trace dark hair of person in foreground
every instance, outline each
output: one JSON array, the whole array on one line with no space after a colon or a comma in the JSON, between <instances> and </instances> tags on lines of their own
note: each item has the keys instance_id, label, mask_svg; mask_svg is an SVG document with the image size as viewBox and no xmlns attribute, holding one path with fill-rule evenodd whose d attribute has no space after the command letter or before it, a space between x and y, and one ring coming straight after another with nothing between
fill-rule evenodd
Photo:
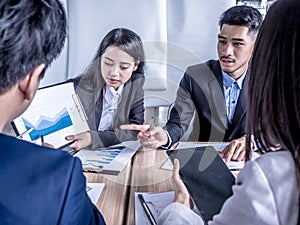
<instances>
[{"instance_id":1,"label":"dark hair of person in foreground","mask_svg":"<svg viewBox=\"0 0 300 225\"><path fill-rule=\"evenodd\" d=\"M251 151L250 146L250 135L254 135L254 140L263 153L276 150L286 150L291 152L295 163L298 186L300 189L300 179L299 175L300 167L300 77L300 12L300 0L288 0L290 1L279 0L270 7L257 39L251 66L252 73L249 79L247 118L247 157L248 159ZM298 218L298 224L300 224L299 216ZM280 164L277 168L280 169Z\"/></svg>"}]
</instances>

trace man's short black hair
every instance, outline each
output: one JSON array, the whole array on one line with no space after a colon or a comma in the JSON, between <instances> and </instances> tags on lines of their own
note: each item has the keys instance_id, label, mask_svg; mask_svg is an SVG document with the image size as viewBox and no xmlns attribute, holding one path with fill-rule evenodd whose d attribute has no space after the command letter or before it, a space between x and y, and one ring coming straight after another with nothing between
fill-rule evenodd
<instances>
[{"instance_id":1,"label":"man's short black hair","mask_svg":"<svg viewBox=\"0 0 300 225\"><path fill-rule=\"evenodd\" d=\"M257 33L261 25L263 18L260 12L255 8L250 6L243 5L239 5L230 8L223 13L220 18L219 22L220 30L224 24L231 25L244 26L249 28L249 32Z\"/></svg>"},{"instance_id":2,"label":"man's short black hair","mask_svg":"<svg viewBox=\"0 0 300 225\"><path fill-rule=\"evenodd\" d=\"M39 64L44 63L48 66L59 54L61 52L66 36L66 15L62 4L57 0L1 0L0 3L0 85L0 94L2 94L8 90L20 80L36 68Z\"/></svg>"}]
</instances>

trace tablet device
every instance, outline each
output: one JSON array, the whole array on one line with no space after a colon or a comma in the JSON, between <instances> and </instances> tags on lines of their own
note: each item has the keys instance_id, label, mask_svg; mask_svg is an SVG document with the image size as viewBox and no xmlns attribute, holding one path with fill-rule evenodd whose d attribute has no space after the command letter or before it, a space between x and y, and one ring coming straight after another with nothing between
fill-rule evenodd
<instances>
[{"instance_id":1,"label":"tablet device","mask_svg":"<svg viewBox=\"0 0 300 225\"><path fill-rule=\"evenodd\" d=\"M220 212L222 206L226 199L232 195L232 187L235 182L235 178L234 177L222 159L217 153L217 151L211 146L204 147L200 147L184 149L179 149L167 151L167 153L172 161L173 162L176 157L180 163L180 169L179 173L181 178L188 190L194 202L198 208L203 219L207 222L212 219L212 217Z\"/></svg>"}]
</instances>

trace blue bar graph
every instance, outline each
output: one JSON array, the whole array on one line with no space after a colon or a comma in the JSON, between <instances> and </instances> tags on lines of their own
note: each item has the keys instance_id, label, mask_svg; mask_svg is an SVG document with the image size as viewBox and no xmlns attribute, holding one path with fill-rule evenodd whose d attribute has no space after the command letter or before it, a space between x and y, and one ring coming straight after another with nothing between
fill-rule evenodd
<instances>
[{"instance_id":1,"label":"blue bar graph","mask_svg":"<svg viewBox=\"0 0 300 225\"><path fill-rule=\"evenodd\" d=\"M102 150L95 152L94 153L96 154L89 156L91 157L86 157L86 161L92 165L102 167L102 166L110 164L121 152L124 149L117 149L115 150Z\"/></svg>"}]
</instances>

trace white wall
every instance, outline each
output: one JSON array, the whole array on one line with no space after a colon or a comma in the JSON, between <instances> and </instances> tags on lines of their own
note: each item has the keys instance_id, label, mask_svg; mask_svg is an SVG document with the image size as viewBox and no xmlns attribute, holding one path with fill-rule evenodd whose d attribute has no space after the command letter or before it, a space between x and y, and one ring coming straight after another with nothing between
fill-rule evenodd
<instances>
[{"instance_id":1,"label":"white wall","mask_svg":"<svg viewBox=\"0 0 300 225\"><path fill-rule=\"evenodd\" d=\"M219 31L218 20L222 13L228 8L235 5L235 0L212 0L208 1L198 0L167 0L167 25L168 33L167 37L168 41L168 56L167 85L167 89L163 91L146 91L148 102L145 102L150 106L156 105L157 97L161 99L160 104L167 104L174 101L178 84L187 66L193 64L216 58L217 56L216 46L217 42L217 34Z\"/></svg>"},{"instance_id":2,"label":"white wall","mask_svg":"<svg viewBox=\"0 0 300 225\"><path fill-rule=\"evenodd\" d=\"M68 5L69 27L69 35L68 42L61 56L52 66L48 72L46 79L42 82L42 86L62 81L69 77L73 77L79 74L87 67L94 55L102 39L107 32L116 27L125 27L133 30L140 35L144 43L148 68L145 89L145 106L167 105L174 100L178 83L188 65L201 62L209 59L217 57L216 51L217 35L219 29L218 24L218 20L223 11L235 4L235 0L212 0L208 1L200 0L115 0L108 1L98 0L63 0L64 4Z\"/></svg>"},{"instance_id":3,"label":"white wall","mask_svg":"<svg viewBox=\"0 0 300 225\"><path fill-rule=\"evenodd\" d=\"M67 79L68 59L68 39L66 39L66 42L60 55L49 67L47 70L46 75L42 80L40 84L41 87L56 83L61 82ZM61 0L61 1L64 6L66 10L66 12L68 11L68 7L67 0Z\"/></svg>"},{"instance_id":4,"label":"white wall","mask_svg":"<svg viewBox=\"0 0 300 225\"><path fill-rule=\"evenodd\" d=\"M69 76L75 76L82 72L87 66L93 57L103 37L112 29L118 27L123 27L131 29L141 36L145 42L146 58L152 60L149 64L149 69L148 73L152 76L156 75L159 76L162 70L166 77L166 69L159 63L165 56L164 46L158 43L167 41L166 12L166 0L146 0L141 1L135 0L104 1L94 0L69 0L70 35ZM165 82L161 82L155 87L162 89L166 88Z\"/></svg>"}]
</instances>

